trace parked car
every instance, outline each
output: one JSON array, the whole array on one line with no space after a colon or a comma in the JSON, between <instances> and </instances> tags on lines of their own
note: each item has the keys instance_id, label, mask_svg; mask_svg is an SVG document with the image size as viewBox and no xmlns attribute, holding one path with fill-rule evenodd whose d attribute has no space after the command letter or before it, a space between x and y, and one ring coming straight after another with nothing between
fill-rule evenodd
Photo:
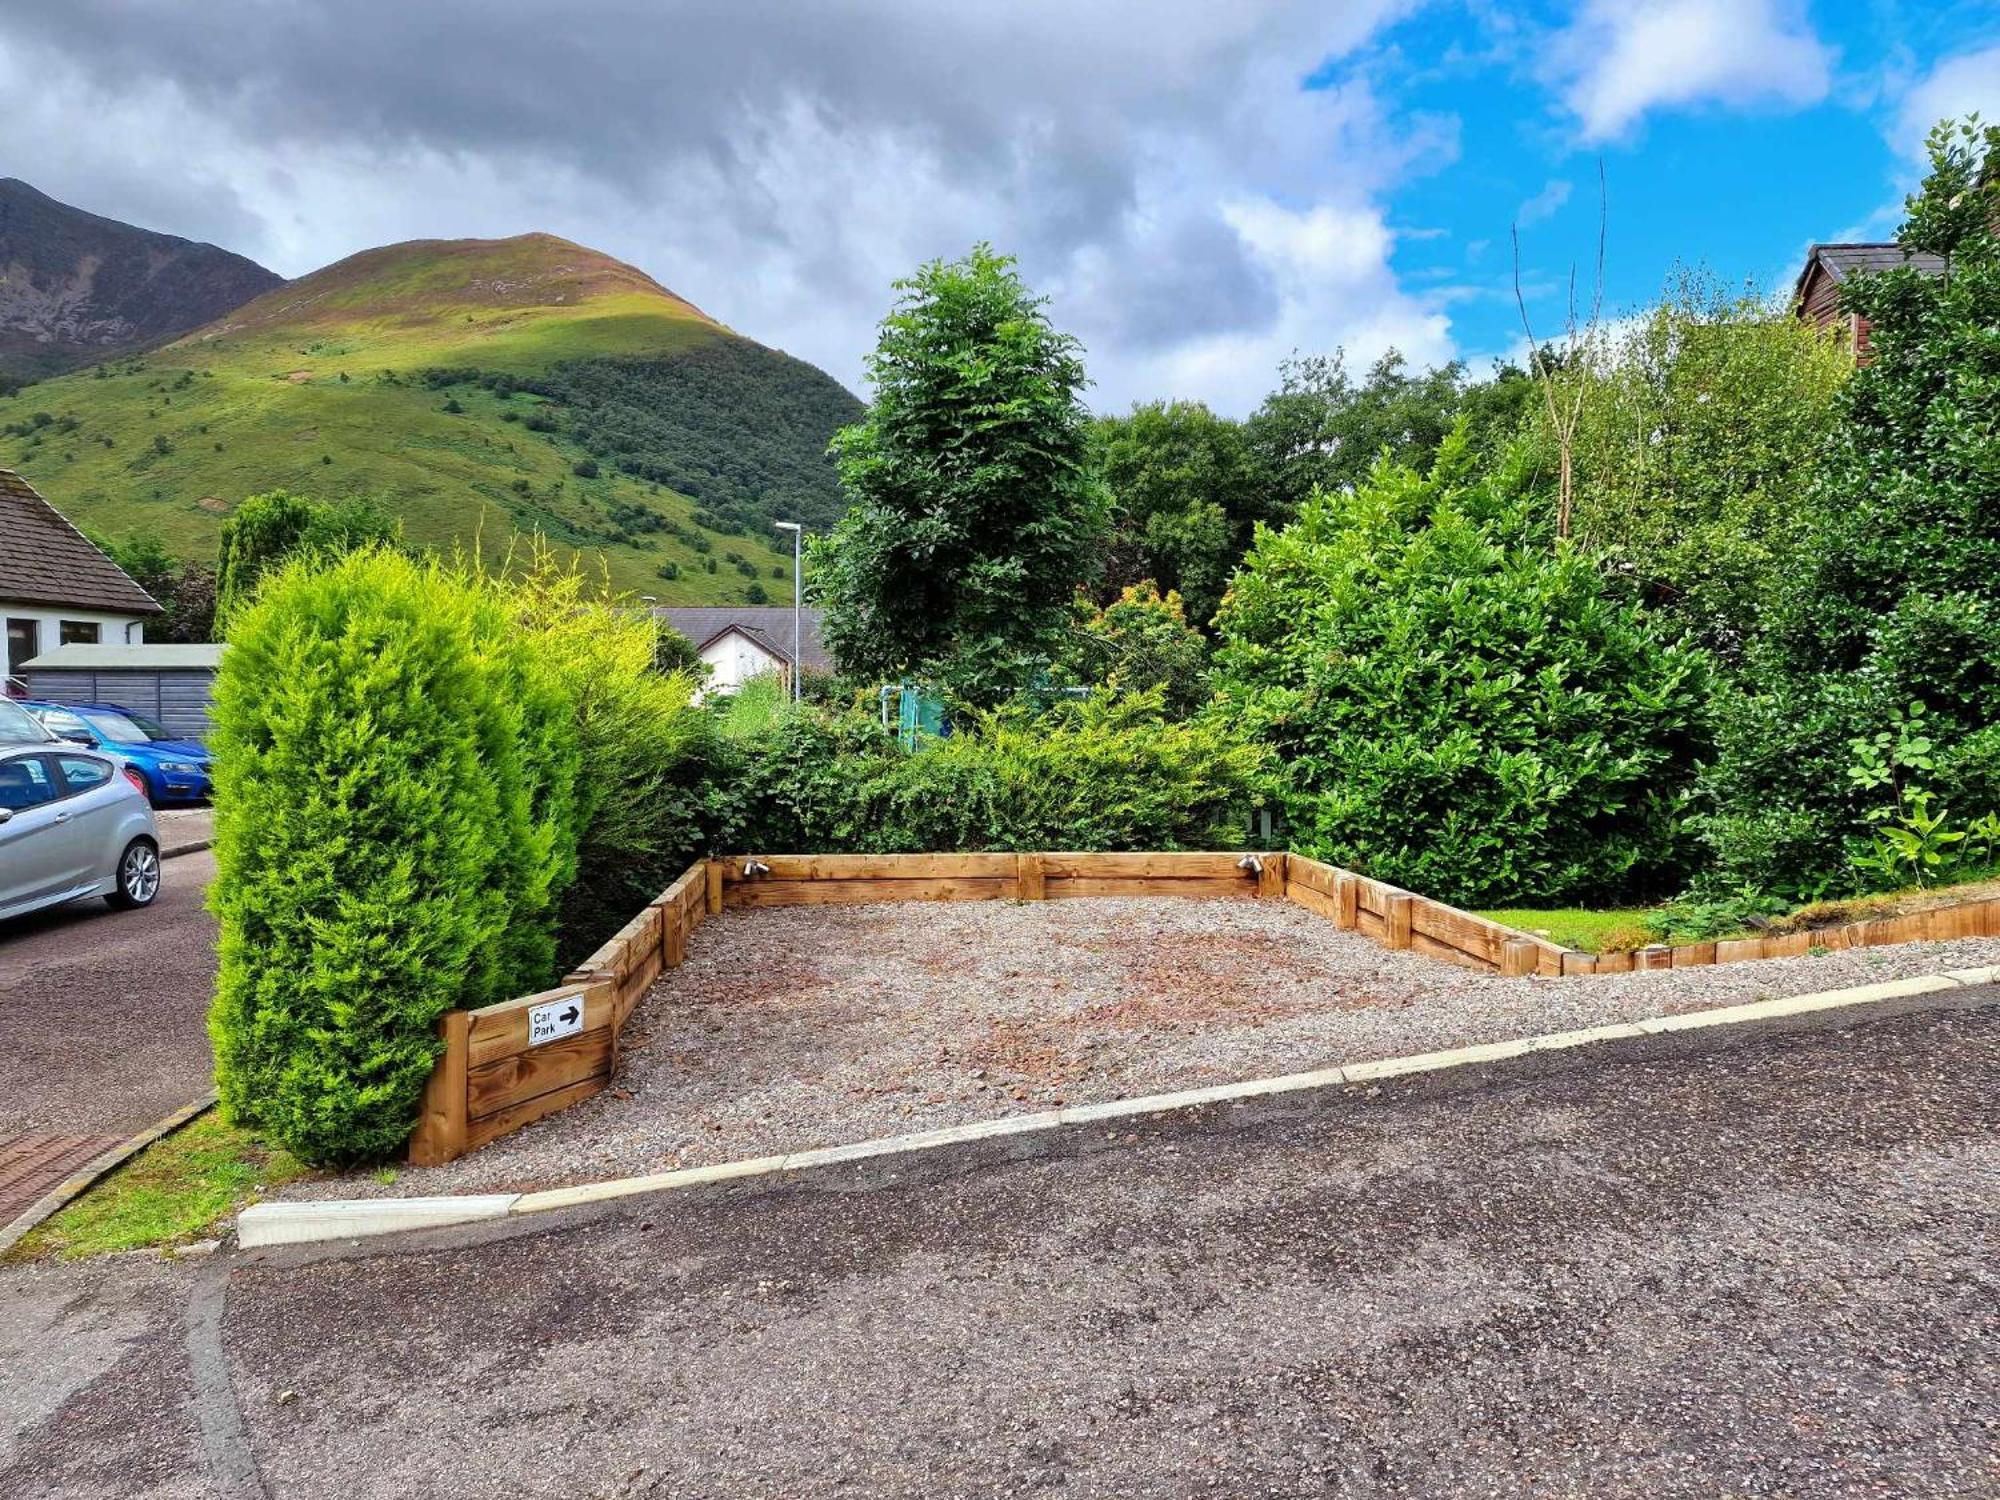
<instances>
[{"instance_id":1,"label":"parked car","mask_svg":"<svg viewBox=\"0 0 2000 1500\"><path fill-rule=\"evenodd\" d=\"M101 895L115 908L130 909L150 905L160 892L162 873L157 828L139 773L116 763L107 753L38 739L28 743L0 743L0 919L71 901Z\"/></svg>"},{"instance_id":2,"label":"parked car","mask_svg":"<svg viewBox=\"0 0 2000 1500\"><path fill-rule=\"evenodd\" d=\"M115 705L101 704L64 705L40 700L25 700L22 706L58 738L102 750L139 773L149 800L156 806L200 802L212 796L209 752L199 741L177 738L150 717Z\"/></svg>"},{"instance_id":3,"label":"parked car","mask_svg":"<svg viewBox=\"0 0 2000 1500\"><path fill-rule=\"evenodd\" d=\"M11 698L0 696L0 745L49 743L57 738L42 726L41 722Z\"/></svg>"}]
</instances>

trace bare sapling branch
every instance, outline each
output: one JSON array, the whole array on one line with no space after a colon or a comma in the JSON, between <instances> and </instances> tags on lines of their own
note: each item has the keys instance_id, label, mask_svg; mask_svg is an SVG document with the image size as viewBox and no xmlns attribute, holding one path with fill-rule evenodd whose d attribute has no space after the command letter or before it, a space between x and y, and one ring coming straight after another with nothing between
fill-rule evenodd
<instances>
[{"instance_id":1,"label":"bare sapling branch","mask_svg":"<svg viewBox=\"0 0 2000 1500\"><path fill-rule=\"evenodd\" d=\"M1559 447L1559 482L1556 530L1558 537L1570 536L1574 511L1574 444L1585 396L1586 372L1581 368L1595 346L1602 315L1608 223L1608 199L1604 163L1598 159L1600 206L1594 283L1587 322L1579 327L1574 262L1568 277L1562 354L1558 356L1536 337L1526 305L1521 276L1521 259L1518 223L1510 226L1513 254L1513 279L1517 306L1529 347L1531 373L1540 385L1551 426ZM1571 373L1566 390L1557 390L1557 364Z\"/></svg>"}]
</instances>

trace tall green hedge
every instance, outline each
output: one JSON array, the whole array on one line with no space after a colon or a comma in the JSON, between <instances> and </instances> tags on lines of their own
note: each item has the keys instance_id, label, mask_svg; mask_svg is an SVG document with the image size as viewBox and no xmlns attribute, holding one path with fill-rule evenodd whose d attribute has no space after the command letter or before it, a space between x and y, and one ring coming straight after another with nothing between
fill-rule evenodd
<instances>
[{"instance_id":1,"label":"tall green hedge","mask_svg":"<svg viewBox=\"0 0 2000 1500\"><path fill-rule=\"evenodd\" d=\"M1285 531L1262 530L1219 615L1218 694L1249 734L1276 752L1293 848L1458 904L1593 901L1670 893L1686 877L1693 848L1682 816L1707 738L1705 657L1655 638L1640 610L1608 584L1595 556L1550 537L1545 515L1513 469L1473 479L1463 435L1447 440L1430 475L1384 462L1357 491L1313 496Z\"/></svg>"},{"instance_id":2,"label":"tall green hedge","mask_svg":"<svg viewBox=\"0 0 2000 1500\"><path fill-rule=\"evenodd\" d=\"M217 878L210 899L221 926L219 987L210 1020L222 1103L231 1119L262 1126L311 1161L340 1162L389 1155L405 1140L435 1054L434 1021L449 1007L481 1005L548 982L555 964L554 902L575 871L578 732L569 704L499 592L479 580L392 553L368 550L322 567L300 560L271 575L236 623L217 683L214 719Z\"/></svg>"}]
</instances>

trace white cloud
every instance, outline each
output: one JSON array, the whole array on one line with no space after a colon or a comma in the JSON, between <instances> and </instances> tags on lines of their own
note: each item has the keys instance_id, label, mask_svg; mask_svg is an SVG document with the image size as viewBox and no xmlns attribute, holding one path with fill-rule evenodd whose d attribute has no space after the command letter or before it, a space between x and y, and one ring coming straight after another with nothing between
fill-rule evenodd
<instances>
[{"instance_id":1,"label":"white cloud","mask_svg":"<svg viewBox=\"0 0 2000 1500\"><path fill-rule=\"evenodd\" d=\"M2000 43L1986 48L1943 59L1905 94L1898 112L1894 143L1898 149L1913 158L1922 160L1926 134L1942 119L1958 120L1976 111L1986 123L2000 123Z\"/></svg>"},{"instance_id":2,"label":"white cloud","mask_svg":"<svg viewBox=\"0 0 2000 1500\"><path fill-rule=\"evenodd\" d=\"M6 171L80 207L240 249L291 275L387 240L552 231L632 261L739 331L805 356L855 386L895 277L983 238L1017 254L1059 323L1084 337L1099 407L1176 394L1240 412L1270 388L1284 353L1346 345L1358 361L1394 342L1416 359L1451 352L1441 308L1398 284L1382 202L1401 175L1451 154L1450 122L1393 120L1363 82L1305 91L1299 81L1326 59L1348 57L1415 0L1270 0L936 5L933 0L834 0L773 15L726 0L575 0L552 31L548 8L509 0L350 0L336 11L305 0L219 0L167 14L108 0L69 0L61 14L26 7L0 21L0 159Z\"/></svg>"},{"instance_id":3,"label":"white cloud","mask_svg":"<svg viewBox=\"0 0 2000 1500\"><path fill-rule=\"evenodd\" d=\"M1566 179L1552 179L1536 195L1522 203L1516 211L1515 222L1520 226L1528 226L1549 218L1566 204L1572 194L1573 184Z\"/></svg>"},{"instance_id":4,"label":"white cloud","mask_svg":"<svg viewBox=\"0 0 2000 1500\"><path fill-rule=\"evenodd\" d=\"M1762 104L1804 106L1824 98L1830 86L1833 53L1819 41L1793 0L1588 0L1573 25L1554 41L1554 70L1564 87L1564 98L1591 141L1619 137L1653 109L1713 102L1737 107Z\"/></svg>"}]
</instances>

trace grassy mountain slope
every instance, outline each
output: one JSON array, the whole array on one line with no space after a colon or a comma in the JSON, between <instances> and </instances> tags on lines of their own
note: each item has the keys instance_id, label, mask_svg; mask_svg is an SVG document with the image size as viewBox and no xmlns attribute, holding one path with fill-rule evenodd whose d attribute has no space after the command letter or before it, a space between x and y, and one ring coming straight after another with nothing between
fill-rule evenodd
<instances>
[{"instance_id":1,"label":"grassy mountain slope","mask_svg":"<svg viewBox=\"0 0 2000 1500\"><path fill-rule=\"evenodd\" d=\"M155 343L202 325L280 283L275 273L231 252L94 215L51 198L18 179L0 178L0 381L10 377L40 378Z\"/></svg>"},{"instance_id":2,"label":"grassy mountain slope","mask_svg":"<svg viewBox=\"0 0 2000 1500\"><path fill-rule=\"evenodd\" d=\"M789 554L767 525L775 514L826 523L839 507L825 442L859 404L822 371L738 336L630 266L549 235L494 241L413 242L365 252L276 289L165 347L31 387L0 403L0 466L17 467L75 521L116 537L152 533L183 557L212 555L221 519L248 494L280 486L321 498L371 497L402 520L406 538L428 545L475 545L496 560L520 534L537 531L609 572L612 583L671 602L720 603L789 595Z\"/></svg>"}]
</instances>

